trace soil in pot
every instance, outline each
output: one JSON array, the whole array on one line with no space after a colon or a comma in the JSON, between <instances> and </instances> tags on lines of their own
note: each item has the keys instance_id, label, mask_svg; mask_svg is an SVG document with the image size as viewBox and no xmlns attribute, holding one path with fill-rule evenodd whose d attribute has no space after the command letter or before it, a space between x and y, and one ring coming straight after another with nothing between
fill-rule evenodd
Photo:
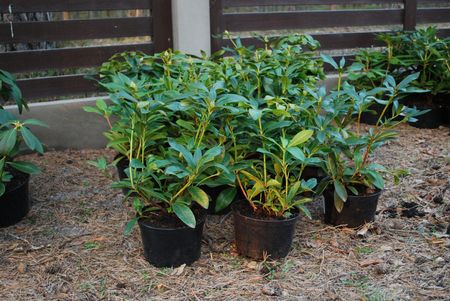
<instances>
[{"instance_id":1,"label":"soil in pot","mask_svg":"<svg viewBox=\"0 0 450 301\"><path fill-rule=\"evenodd\" d=\"M185 264L189 265L199 259L201 254L201 242L204 224L206 218L206 214L205 210L198 209L194 209L194 213L196 217L197 223L196 228L191 228L183 224L175 215L161 214L154 214L147 218L141 218L138 222L140 228L144 251L144 256L148 262L157 267L176 267Z\"/></svg>"},{"instance_id":2,"label":"soil in pot","mask_svg":"<svg viewBox=\"0 0 450 301\"><path fill-rule=\"evenodd\" d=\"M238 201L232 206L234 218L235 238L237 250L239 254L255 259L262 259L267 255L271 259L285 258L290 251L295 230L295 226L299 216L298 211L289 219L268 217L263 214L255 213L245 201Z\"/></svg>"},{"instance_id":3,"label":"soil in pot","mask_svg":"<svg viewBox=\"0 0 450 301\"><path fill-rule=\"evenodd\" d=\"M4 194L0 198L0 227L5 227L13 225L17 223L25 217L29 211L31 206L31 200L29 196L29 175L15 170L11 171L13 175L12 180L8 183L6 183L6 189Z\"/></svg>"},{"instance_id":4,"label":"soil in pot","mask_svg":"<svg viewBox=\"0 0 450 301\"><path fill-rule=\"evenodd\" d=\"M408 123L412 126L418 128L428 128L430 129L437 128L444 123L444 112L441 105L437 101L438 97L428 93L423 93L421 94L416 94L412 95L405 99L405 104L411 107L415 107L419 110L430 110L430 111L420 116L416 117L417 121Z\"/></svg>"},{"instance_id":5,"label":"soil in pot","mask_svg":"<svg viewBox=\"0 0 450 301\"><path fill-rule=\"evenodd\" d=\"M337 225L345 225L352 228L360 226L368 222L374 221L378 200L381 194L381 190L375 192L371 194L364 195L362 194L358 196L350 195L348 197L341 212L337 211L334 204L334 190L330 189L324 190L324 222L328 224Z\"/></svg>"}]
</instances>

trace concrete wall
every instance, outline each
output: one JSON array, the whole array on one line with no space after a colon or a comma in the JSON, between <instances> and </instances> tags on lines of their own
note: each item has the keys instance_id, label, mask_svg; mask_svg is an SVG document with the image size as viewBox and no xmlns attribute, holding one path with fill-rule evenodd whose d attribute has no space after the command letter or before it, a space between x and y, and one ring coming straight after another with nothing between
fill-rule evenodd
<instances>
[{"instance_id":1,"label":"concrete wall","mask_svg":"<svg viewBox=\"0 0 450 301\"><path fill-rule=\"evenodd\" d=\"M42 121L47 124L49 128L34 126L30 127L35 135L50 149L76 149L93 148L95 149L104 148L106 144L106 139L102 133L108 129L106 121L100 116L96 114L84 112L83 106L95 105L96 98L91 98L48 102L29 104L30 111L26 111L19 115L16 106L7 106L6 109L22 119L34 118Z\"/></svg>"},{"instance_id":2,"label":"concrete wall","mask_svg":"<svg viewBox=\"0 0 450 301\"><path fill-rule=\"evenodd\" d=\"M190 54L199 55L201 50L205 51L208 54L210 54L210 23L209 0L172 0L173 32L174 48Z\"/></svg>"}]
</instances>

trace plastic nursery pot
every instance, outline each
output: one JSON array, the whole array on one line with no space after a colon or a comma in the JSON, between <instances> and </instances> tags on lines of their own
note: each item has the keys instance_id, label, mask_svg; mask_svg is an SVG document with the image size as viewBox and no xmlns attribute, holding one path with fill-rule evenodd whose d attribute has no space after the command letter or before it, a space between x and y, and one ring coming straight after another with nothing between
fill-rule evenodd
<instances>
[{"instance_id":1,"label":"plastic nursery pot","mask_svg":"<svg viewBox=\"0 0 450 301\"><path fill-rule=\"evenodd\" d=\"M189 265L199 259L201 254L201 242L204 224L207 215L203 212L197 219L197 225L194 229L187 226L165 227L161 225L157 225L152 221L145 219L140 219L138 222L140 229L144 250L144 255L147 261L156 267L176 267L184 264Z\"/></svg>"},{"instance_id":2,"label":"plastic nursery pot","mask_svg":"<svg viewBox=\"0 0 450 301\"><path fill-rule=\"evenodd\" d=\"M14 176L10 182L6 184L6 189L4 194L0 198L0 227L5 227L13 225L19 222L24 217L28 214L31 206L31 200L29 196L29 183L30 175L20 172L14 172Z\"/></svg>"},{"instance_id":3,"label":"plastic nursery pot","mask_svg":"<svg viewBox=\"0 0 450 301\"><path fill-rule=\"evenodd\" d=\"M200 188L205 191L208 195L210 199L209 208L208 206L207 213L210 215L221 215L226 214L231 211L230 206L217 213L215 210L216 202L217 198L222 191L230 187L230 186L225 185L221 185L221 186L214 187L202 186Z\"/></svg>"},{"instance_id":4,"label":"plastic nursery pot","mask_svg":"<svg viewBox=\"0 0 450 301\"><path fill-rule=\"evenodd\" d=\"M125 172L126 169L129 168L129 161L127 158L123 157L121 160L116 163L116 167L119 179L122 180L127 178L128 177L126 173ZM127 195L129 191L129 189L127 188L122 188L122 193L125 195ZM122 156L123 155L119 154L115 156L114 159L115 160Z\"/></svg>"},{"instance_id":5,"label":"plastic nursery pot","mask_svg":"<svg viewBox=\"0 0 450 301\"><path fill-rule=\"evenodd\" d=\"M415 118L419 119L415 122L410 122L409 124L414 127L418 128L422 128L431 129L437 128L444 123L444 119L443 108L436 106L429 107L427 106L417 106L415 107L419 110L423 110L430 109L432 110Z\"/></svg>"},{"instance_id":6,"label":"plastic nursery pot","mask_svg":"<svg viewBox=\"0 0 450 301\"><path fill-rule=\"evenodd\" d=\"M129 161L127 158L123 157L120 161L117 162L116 167L118 175L120 180L127 178L127 176L125 172L125 169L129 167ZM114 159L115 160L122 156L123 155L119 154L115 156Z\"/></svg>"},{"instance_id":7,"label":"plastic nursery pot","mask_svg":"<svg viewBox=\"0 0 450 301\"><path fill-rule=\"evenodd\" d=\"M439 103L439 97L428 93L422 93L420 94L414 94L410 96L405 99L406 105L413 107L415 106L418 110L425 110L430 109L430 111L420 116L416 117L417 121L408 123L412 126L418 128L428 128L430 129L437 128L444 123L444 114L442 106Z\"/></svg>"},{"instance_id":8,"label":"plastic nursery pot","mask_svg":"<svg viewBox=\"0 0 450 301\"><path fill-rule=\"evenodd\" d=\"M381 190L369 195L361 195L357 196L349 195L347 200L344 204L343 210L339 213L336 209L334 203L334 189L326 189L324 192L324 222L328 224L337 225L345 225L352 228L360 226L368 222L374 221L378 200L381 194Z\"/></svg>"},{"instance_id":9,"label":"plastic nursery pot","mask_svg":"<svg viewBox=\"0 0 450 301\"><path fill-rule=\"evenodd\" d=\"M297 212L291 218L285 219L279 219L254 216L251 209L246 202L240 201L232 205L234 219L235 239L237 250L240 255L246 256L255 259L262 259L267 255L271 259L285 258L290 251L295 230L295 226L299 216Z\"/></svg>"},{"instance_id":10,"label":"plastic nursery pot","mask_svg":"<svg viewBox=\"0 0 450 301\"><path fill-rule=\"evenodd\" d=\"M376 103L372 104L369 109L375 112L363 112L361 113L360 122L363 123L370 125L375 125L377 122L384 108L384 106L380 104ZM388 114L389 113L391 112L391 108L390 106L387 110Z\"/></svg>"}]
</instances>

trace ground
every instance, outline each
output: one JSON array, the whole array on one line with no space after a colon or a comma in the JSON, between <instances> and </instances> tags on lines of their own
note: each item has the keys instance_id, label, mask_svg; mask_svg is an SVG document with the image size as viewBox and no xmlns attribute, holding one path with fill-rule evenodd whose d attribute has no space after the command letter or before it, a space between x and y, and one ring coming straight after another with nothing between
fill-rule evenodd
<instances>
[{"instance_id":1,"label":"ground","mask_svg":"<svg viewBox=\"0 0 450 301\"><path fill-rule=\"evenodd\" d=\"M33 155L26 156L43 167L43 173L33 177L31 183L34 205L28 216L17 225L0 230L0 300L255 300L450 300L450 241L447 228L450 222L450 192L449 129L421 130L404 125L400 129L401 138L385 146L376 155L376 160L392 168L407 168L410 172L396 187L390 181L381 197L376 222L360 230L327 226L321 222L321 198L317 199L311 206L314 213L313 221L302 217L297 226L292 250L285 260L257 262L237 256L233 242L232 216L210 216L205 227L201 260L188 267L159 269L152 267L144 260L138 229L129 236L123 236L123 228L132 210L122 203L122 193L110 188L111 179L85 163L102 155L112 158L114 154L106 150L52 151L41 157Z\"/></svg>"}]
</instances>

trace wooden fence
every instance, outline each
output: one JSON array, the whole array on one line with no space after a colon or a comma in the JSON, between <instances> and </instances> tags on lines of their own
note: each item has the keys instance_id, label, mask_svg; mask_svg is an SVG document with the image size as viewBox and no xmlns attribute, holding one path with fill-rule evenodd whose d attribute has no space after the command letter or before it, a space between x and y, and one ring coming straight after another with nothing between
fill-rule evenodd
<instances>
[{"instance_id":1,"label":"wooden fence","mask_svg":"<svg viewBox=\"0 0 450 301\"><path fill-rule=\"evenodd\" d=\"M11 23L5 22L0 24L0 43L27 43L47 41L74 41L98 39L109 39L131 37L151 37L150 41L132 44L116 43L106 46L76 47L45 50L31 50L0 53L0 69L4 69L14 73L38 72L53 69L60 70L73 68L75 69L98 66L114 54L119 52L136 50L151 53L164 50L172 46L171 1L162 0L18 0L0 0L0 14L19 13L101 11L142 9L151 11L148 17L105 18L75 20L41 21ZM84 95L95 92L99 89L92 81L84 79L84 74L71 74L69 75L38 77L20 80L19 85L26 99L47 98L74 95Z\"/></svg>"},{"instance_id":2,"label":"wooden fence","mask_svg":"<svg viewBox=\"0 0 450 301\"><path fill-rule=\"evenodd\" d=\"M450 0L444 0L210 0L211 32L212 36L211 45L212 51L218 50L224 46L230 46L229 41L219 38L225 30L237 34L241 32L303 29L309 29L353 27L363 27L390 25L400 25L406 30L413 30L417 24L442 23L450 23ZM381 44L373 38L378 32L354 30L355 32L332 33L326 32L312 35L321 43L321 49L329 50L340 49L347 49L376 46ZM252 8L270 6L278 7L283 6L298 6L300 5L335 5L339 9L327 10L301 10L277 12L233 12L233 10L246 7ZM371 8L341 9L342 5L390 5L399 8ZM244 45L261 45L260 41L252 37L246 37L241 39ZM442 29L439 35L450 36L450 29ZM437 7L428 7L433 4Z\"/></svg>"}]
</instances>

